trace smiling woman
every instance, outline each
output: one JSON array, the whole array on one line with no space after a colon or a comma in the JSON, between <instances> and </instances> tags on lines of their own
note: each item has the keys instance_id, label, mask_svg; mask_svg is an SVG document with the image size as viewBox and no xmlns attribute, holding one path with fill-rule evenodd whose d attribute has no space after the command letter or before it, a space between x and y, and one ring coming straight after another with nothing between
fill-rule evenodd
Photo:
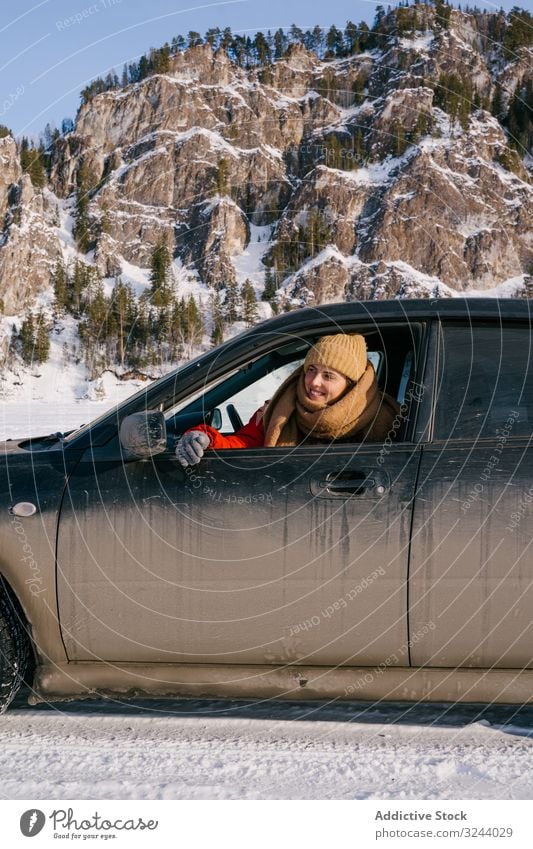
<instances>
[{"instance_id":1,"label":"smiling woman","mask_svg":"<svg viewBox=\"0 0 533 849\"><path fill-rule=\"evenodd\" d=\"M321 337L307 352L304 363L285 380L268 403L256 411L248 423L229 436L222 435L214 428L204 424L189 430L181 438L176 449L178 460L185 467L197 464L201 460L206 449L273 447L287 447L318 442L349 441L357 442L383 440L388 433L399 410L395 400L378 389L374 368L368 359L364 335L342 333Z\"/></svg>"},{"instance_id":2,"label":"smiling woman","mask_svg":"<svg viewBox=\"0 0 533 849\"><path fill-rule=\"evenodd\" d=\"M307 397L311 400L321 400L328 404L333 403L342 395L349 385L348 379L334 369L318 364L316 365L311 365L304 376L304 384Z\"/></svg>"}]
</instances>

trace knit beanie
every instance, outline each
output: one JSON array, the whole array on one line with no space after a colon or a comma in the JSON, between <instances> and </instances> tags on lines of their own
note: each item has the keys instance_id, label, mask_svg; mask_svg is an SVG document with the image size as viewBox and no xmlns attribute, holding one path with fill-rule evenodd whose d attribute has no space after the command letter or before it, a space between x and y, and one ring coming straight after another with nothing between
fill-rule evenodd
<instances>
[{"instance_id":1,"label":"knit beanie","mask_svg":"<svg viewBox=\"0 0 533 849\"><path fill-rule=\"evenodd\" d=\"M321 337L309 350L305 359L303 368L305 373L310 365L321 365L329 367L341 373L351 380L356 382L361 378L367 366L367 351L365 338L360 334L354 334L350 335L343 333Z\"/></svg>"}]
</instances>

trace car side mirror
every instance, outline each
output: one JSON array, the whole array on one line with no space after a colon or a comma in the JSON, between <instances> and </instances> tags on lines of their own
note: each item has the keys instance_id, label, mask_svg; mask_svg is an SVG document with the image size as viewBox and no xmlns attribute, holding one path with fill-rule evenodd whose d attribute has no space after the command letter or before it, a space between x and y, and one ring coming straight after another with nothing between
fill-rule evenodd
<instances>
[{"instance_id":1,"label":"car side mirror","mask_svg":"<svg viewBox=\"0 0 533 849\"><path fill-rule=\"evenodd\" d=\"M131 414L122 420L119 431L119 439L126 459L145 459L164 452L167 446L166 424L162 411L148 410Z\"/></svg>"}]
</instances>

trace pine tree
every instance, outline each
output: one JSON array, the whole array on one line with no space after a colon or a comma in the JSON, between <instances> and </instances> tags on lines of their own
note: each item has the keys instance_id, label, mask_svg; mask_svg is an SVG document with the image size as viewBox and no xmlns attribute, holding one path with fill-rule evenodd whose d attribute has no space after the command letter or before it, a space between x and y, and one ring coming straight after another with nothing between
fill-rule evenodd
<instances>
[{"instance_id":1,"label":"pine tree","mask_svg":"<svg viewBox=\"0 0 533 849\"><path fill-rule=\"evenodd\" d=\"M533 148L533 83L528 80L524 86L517 85L509 103L508 113L503 122L507 129L510 137L510 142L521 154Z\"/></svg>"},{"instance_id":2,"label":"pine tree","mask_svg":"<svg viewBox=\"0 0 533 849\"><path fill-rule=\"evenodd\" d=\"M274 57L276 60L282 58L285 52L286 46L286 38L282 29L280 28L274 33Z\"/></svg>"},{"instance_id":3,"label":"pine tree","mask_svg":"<svg viewBox=\"0 0 533 849\"><path fill-rule=\"evenodd\" d=\"M261 297L262 300L270 303L272 310L276 313L278 309L276 299L277 288L275 276L271 268L267 268L265 274L265 283L264 290Z\"/></svg>"},{"instance_id":4,"label":"pine tree","mask_svg":"<svg viewBox=\"0 0 533 849\"><path fill-rule=\"evenodd\" d=\"M143 352L147 346L150 336L150 322L148 306L145 300L140 299L136 308L136 313L131 332L131 339L135 347L138 352ZM128 361L131 362L131 356L128 351Z\"/></svg>"},{"instance_id":5,"label":"pine tree","mask_svg":"<svg viewBox=\"0 0 533 849\"><path fill-rule=\"evenodd\" d=\"M88 279L86 271L86 266L82 263L76 260L73 273L69 300L72 312L78 316L82 314L84 305L84 296L88 283Z\"/></svg>"},{"instance_id":6,"label":"pine tree","mask_svg":"<svg viewBox=\"0 0 533 849\"><path fill-rule=\"evenodd\" d=\"M258 312L257 301L254 289L251 281L247 278L241 289L241 295L243 306L243 318L247 326L250 327L257 323L259 317Z\"/></svg>"},{"instance_id":7,"label":"pine tree","mask_svg":"<svg viewBox=\"0 0 533 849\"><path fill-rule=\"evenodd\" d=\"M74 121L69 117L65 117L62 121L61 130L61 134L66 135L74 130Z\"/></svg>"},{"instance_id":8,"label":"pine tree","mask_svg":"<svg viewBox=\"0 0 533 849\"><path fill-rule=\"evenodd\" d=\"M86 165L82 164L77 174L76 205L74 233L77 245L82 253L86 253L89 248L91 240L91 233L89 215L90 192L94 186L94 179L90 173Z\"/></svg>"},{"instance_id":9,"label":"pine tree","mask_svg":"<svg viewBox=\"0 0 533 849\"><path fill-rule=\"evenodd\" d=\"M304 245L307 243L307 248L305 252L305 256L314 256L318 253L332 240L332 236L330 228L321 210L317 208L309 210L306 229L304 233L302 241Z\"/></svg>"},{"instance_id":10,"label":"pine tree","mask_svg":"<svg viewBox=\"0 0 533 849\"><path fill-rule=\"evenodd\" d=\"M28 139L23 137L21 142L20 157L20 161L23 171L29 174L32 184L36 188L43 188L46 183L46 174L43 163L44 148L41 152L32 145L30 146Z\"/></svg>"},{"instance_id":11,"label":"pine tree","mask_svg":"<svg viewBox=\"0 0 533 849\"><path fill-rule=\"evenodd\" d=\"M400 121L393 121L391 126L394 148L394 155L398 157L403 155L403 154L407 148L408 144L405 131Z\"/></svg>"},{"instance_id":12,"label":"pine tree","mask_svg":"<svg viewBox=\"0 0 533 849\"><path fill-rule=\"evenodd\" d=\"M171 341L172 331L172 320L174 304L169 304L160 308L154 315L153 321L154 337L159 346L160 353L161 355L163 349L162 346L166 345Z\"/></svg>"},{"instance_id":13,"label":"pine tree","mask_svg":"<svg viewBox=\"0 0 533 849\"><path fill-rule=\"evenodd\" d=\"M259 65L263 66L269 64L272 60L272 56L270 47L262 32L257 32L254 41L254 46L257 62Z\"/></svg>"},{"instance_id":14,"label":"pine tree","mask_svg":"<svg viewBox=\"0 0 533 849\"><path fill-rule=\"evenodd\" d=\"M354 158L357 163L363 162L365 150L363 135L362 130L359 128L355 137L354 154Z\"/></svg>"},{"instance_id":15,"label":"pine tree","mask_svg":"<svg viewBox=\"0 0 533 849\"><path fill-rule=\"evenodd\" d=\"M173 299L173 295L171 281L171 255L165 239L163 237L154 248L151 255L150 286L149 295L151 303L154 307L168 307L171 303Z\"/></svg>"},{"instance_id":16,"label":"pine tree","mask_svg":"<svg viewBox=\"0 0 533 849\"><path fill-rule=\"evenodd\" d=\"M451 73L441 73L435 91L435 105L440 107L449 114L452 125L458 120L462 127L466 129L470 112L473 106L473 89L472 84L468 78L461 78L455 74Z\"/></svg>"},{"instance_id":17,"label":"pine tree","mask_svg":"<svg viewBox=\"0 0 533 849\"><path fill-rule=\"evenodd\" d=\"M333 24L328 31L326 37L326 58L342 57L344 54L344 48L343 33Z\"/></svg>"},{"instance_id":18,"label":"pine tree","mask_svg":"<svg viewBox=\"0 0 533 849\"><path fill-rule=\"evenodd\" d=\"M182 358L183 354L183 318L185 314L185 302L183 298L176 298L172 306L172 310L170 318L170 329L168 341L170 346L169 353L169 358L173 363Z\"/></svg>"},{"instance_id":19,"label":"pine tree","mask_svg":"<svg viewBox=\"0 0 533 849\"><path fill-rule=\"evenodd\" d=\"M170 48L167 42L161 49L152 49L150 52L149 63L152 73L159 74L167 73L170 69Z\"/></svg>"},{"instance_id":20,"label":"pine tree","mask_svg":"<svg viewBox=\"0 0 533 849\"><path fill-rule=\"evenodd\" d=\"M56 132L48 121L43 131L42 135L42 139L44 146L45 150L49 150L52 146L54 140L54 136Z\"/></svg>"},{"instance_id":21,"label":"pine tree","mask_svg":"<svg viewBox=\"0 0 533 849\"><path fill-rule=\"evenodd\" d=\"M216 291L211 298L212 330L211 337L211 341L214 347L215 347L222 343L224 338L224 316L223 309L220 297L220 293Z\"/></svg>"},{"instance_id":22,"label":"pine tree","mask_svg":"<svg viewBox=\"0 0 533 849\"><path fill-rule=\"evenodd\" d=\"M507 59L515 59L517 50L521 47L528 46L533 43L533 15L528 11L515 6L510 11L507 15L508 25L503 41L504 53Z\"/></svg>"},{"instance_id":23,"label":"pine tree","mask_svg":"<svg viewBox=\"0 0 533 849\"><path fill-rule=\"evenodd\" d=\"M89 337L92 341L102 343L106 340L108 333L108 326L110 304L108 299L105 294L103 283L100 279L96 284L96 286L87 309L87 328Z\"/></svg>"},{"instance_id":24,"label":"pine tree","mask_svg":"<svg viewBox=\"0 0 533 849\"><path fill-rule=\"evenodd\" d=\"M130 332L136 317L135 302L133 292L130 286L126 284L119 277L115 279L115 284L111 296L111 313L116 329L118 348L118 354L120 365L124 368L127 344Z\"/></svg>"},{"instance_id":25,"label":"pine tree","mask_svg":"<svg viewBox=\"0 0 533 849\"><path fill-rule=\"evenodd\" d=\"M216 170L215 179L216 193L222 196L228 194L229 168L229 164L227 159L223 158L219 162Z\"/></svg>"},{"instance_id":26,"label":"pine tree","mask_svg":"<svg viewBox=\"0 0 533 849\"><path fill-rule=\"evenodd\" d=\"M226 285L226 295L224 303L224 318L227 323L230 324L240 319L241 307L240 294L236 281L230 280Z\"/></svg>"},{"instance_id":27,"label":"pine tree","mask_svg":"<svg viewBox=\"0 0 533 849\"><path fill-rule=\"evenodd\" d=\"M137 81L141 81L147 77L150 73L150 65L148 59L145 55L142 55L139 60L138 67L137 77Z\"/></svg>"},{"instance_id":28,"label":"pine tree","mask_svg":"<svg viewBox=\"0 0 533 849\"><path fill-rule=\"evenodd\" d=\"M324 139L324 146L326 149L326 165L331 168L338 169L342 168L343 162L342 145L338 137L332 134L328 136Z\"/></svg>"},{"instance_id":29,"label":"pine tree","mask_svg":"<svg viewBox=\"0 0 533 849\"><path fill-rule=\"evenodd\" d=\"M228 52L232 42L232 33L230 27L226 27L223 31L219 46L223 50L227 53Z\"/></svg>"},{"instance_id":30,"label":"pine tree","mask_svg":"<svg viewBox=\"0 0 533 849\"><path fill-rule=\"evenodd\" d=\"M196 301L191 294L186 304L183 317L182 332L184 341L190 346L197 345L201 343L204 330L204 324L202 319Z\"/></svg>"},{"instance_id":31,"label":"pine tree","mask_svg":"<svg viewBox=\"0 0 533 849\"><path fill-rule=\"evenodd\" d=\"M316 51L317 55L321 57L323 48L324 38L324 33L322 29L319 25L315 25L311 33L311 49Z\"/></svg>"},{"instance_id":32,"label":"pine tree","mask_svg":"<svg viewBox=\"0 0 533 849\"><path fill-rule=\"evenodd\" d=\"M199 46L203 43L200 33L193 31L189 31L188 36L188 48Z\"/></svg>"},{"instance_id":33,"label":"pine tree","mask_svg":"<svg viewBox=\"0 0 533 849\"><path fill-rule=\"evenodd\" d=\"M48 333L47 325L44 314L41 309L36 318L36 322L34 356L34 360L39 364L45 363L49 356L50 348L50 341Z\"/></svg>"},{"instance_id":34,"label":"pine tree","mask_svg":"<svg viewBox=\"0 0 533 849\"><path fill-rule=\"evenodd\" d=\"M62 262L58 261L54 269L52 276L52 284L54 291L56 310L61 313L68 309L69 303L68 280L66 270Z\"/></svg>"},{"instance_id":35,"label":"pine tree","mask_svg":"<svg viewBox=\"0 0 533 849\"><path fill-rule=\"evenodd\" d=\"M110 211L107 205L104 202L101 207L100 230L100 234L110 234L112 228Z\"/></svg>"},{"instance_id":36,"label":"pine tree","mask_svg":"<svg viewBox=\"0 0 533 849\"><path fill-rule=\"evenodd\" d=\"M34 356L35 341L35 329L33 316L31 310L22 323L19 336L21 344L21 354L23 359L27 364L31 364Z\"/></svg>"},{"instance_id":37,"label":"pine tree","mask_svg":"<svg viewBox=\"0 0 533 849\"><path fill-rule=\"evenodd\" d=\"M262 295L262 300L270 302L275 295L277 290L275 279L271 268L269 266L265 272L265 284L264 289Z\"/></svg>"},{"instance_id":38,"label":"pine tree","mask_svg":"<svg viewBox=\"0 0 533 849\"><path fill-rule=\"evenodd\" d=\"M213 51L216 51L221 34L220 27L214 27L216 28L211 28L206 31L204 39L205 44L210 44Z\"/></svg>"},{"instance_id":39,"label":"pine tree","mask_svg":"<svg viewBox=\"0 0 533 849\"><path fill-rule=\"evenodd\" d=\"M295 43L304 44L304 33L302 29L293 23L290 28L289 35L291 43Z\"/></svg>"},{"instance_id":40,"label":"pine tree","mask_svg":"<svg viewBox=\"0 0 533 849\"><path fill-rule=\"evenodd\" d=\"M352 22L348 20L344 32L344 39L346 46L346 51L348 55L353 55L359 52L359 37L356 25Z\"/></svg>"},{"instance_id":41,"label":"pine tree","mask_svg":"<svg viewBox=\"0 0 533 849\"><path fill-rule=\"evenodd\" d=\"M435 0L435 27L438 29L448 29L449 27L452 8L445 0Z\"/></svg>"},{"instance_id":42,"label":"pine tree","mask_svg":"<svg viewBox=\"0 0 533 849\"><path fill-rule=\"evenodd\" d=\"M502 120L503 114L503 104L502 89L500 84L496 83L491 103L491 114L499 120Z\"/></svg>"},{"instance_id":43,"label":"pine tree","mask_svg":"<svg viewBox=\"0 0 533 849\"><path fill-rule=\"evenodd\" d=\"M358 29L359 33L359 38L360 50L363 52L369 48L371 39L370 36L370 30L366 22L362 21L359 25Z\"/></svg>"}]
</instances>

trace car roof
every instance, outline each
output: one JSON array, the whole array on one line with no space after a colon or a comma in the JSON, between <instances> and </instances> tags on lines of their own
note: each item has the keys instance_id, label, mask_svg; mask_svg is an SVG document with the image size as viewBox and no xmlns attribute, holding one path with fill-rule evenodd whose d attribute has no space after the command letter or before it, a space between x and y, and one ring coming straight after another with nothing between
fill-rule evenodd
<instances>
[{"instance_id":1,"label":"car roof","mask_svg":"<svg viewBox=\"0 0 533 849\"><path fill-rule=\"evenodd\" d=\"M437 318L462 319L475 320L504 318L509 319L529 319L531 315L531 303L528 299L475 297L455 298L413 299L363 300L325 304L293 310L258 324L242 335L245 336L304 327L311 329L315 324L318 328L325 323L332 322L344 323L348 320L362 320L366 318L371 322L378 320L411 320Z\"/></svg>"}]
</instances>

